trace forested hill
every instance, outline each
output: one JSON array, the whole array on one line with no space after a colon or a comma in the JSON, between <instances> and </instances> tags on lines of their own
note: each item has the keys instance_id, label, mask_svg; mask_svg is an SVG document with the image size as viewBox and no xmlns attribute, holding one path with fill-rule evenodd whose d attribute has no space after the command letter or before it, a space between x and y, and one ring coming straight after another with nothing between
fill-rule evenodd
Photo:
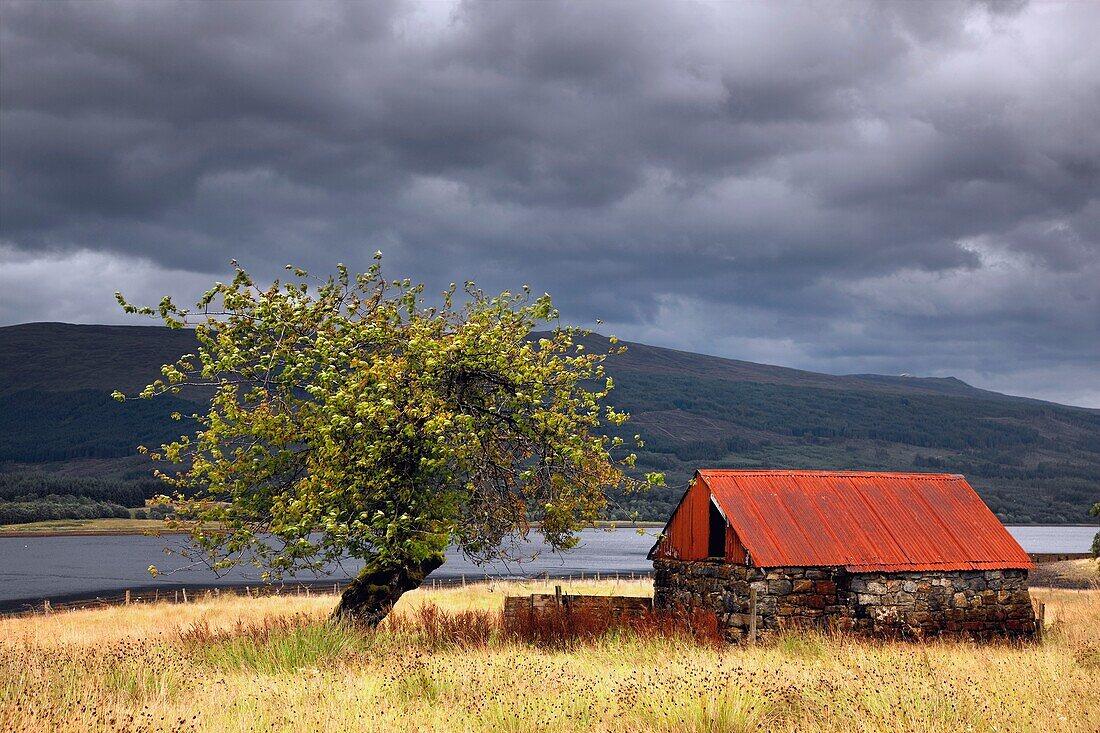
<instances>
[{"instance_id":1,"label":"forested hill","mask_svg":"<svg viewBox=\"0 0 1100 733\"><path fill-rule=\"evenodd\" d=\"M639 469L666 471L670 488L616 501L620 517L635 511L644 519L666 519L692 471L698 466L931 471L964 473L994 511L1006 522L1087 522L1086 509L1100 498L1100 412L1009 396L972 387L956 379L863 375L833 376L630 343L627 353L609 360L608 367L616 382L612 403L633 413L625 433L642 433L647 445L639 454ZM155 444L178 433L181 426L166 417L174 410L194 411L177 398L119 404L108 397L112 390L136 391L159 375L159 366L195 349L192 333L155 327L92 326L40 323L0 328L0 473L0 501L40 489L51 493L85 495L80 486L93 486L96 500L123 500L131 504L135 493L152 491L147 460L134 454L136 444ZM587 345L590 350L603 348L607 341L593 335Z\"/></svg>"}]
</instances>

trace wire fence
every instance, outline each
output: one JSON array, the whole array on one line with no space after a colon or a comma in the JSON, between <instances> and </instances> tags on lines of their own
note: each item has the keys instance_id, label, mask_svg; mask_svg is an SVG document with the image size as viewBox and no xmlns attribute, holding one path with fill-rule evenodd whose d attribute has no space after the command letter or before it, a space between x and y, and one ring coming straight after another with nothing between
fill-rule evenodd
<instances>
[{"instance_id":1,"label":"wire fence","mask_svg":"<svg viewBox=\"0 0 1100 733\"><path fill-rule=\"evenodd\" d=\"M207 586L177 587L131 590L82 598L53 600L47 599L0 611L0 617L52 614L127 605L164 603L175 604L208 601L226 596L259 598L273 596L311 597L315 595L333 597L342 593L348 582L316 581L318 582L249 585L241 586ZM468 579L465 575L440 579L431 579L423 584L422 589L436 589L477 584L507 585L555 580L576 581L612 581L619 582L641 580L651 577L649 573L581 573L562 575L554 575L547 572L538 575L497 577L491 576L478 576Z\"/></svg>"}]
</instances>

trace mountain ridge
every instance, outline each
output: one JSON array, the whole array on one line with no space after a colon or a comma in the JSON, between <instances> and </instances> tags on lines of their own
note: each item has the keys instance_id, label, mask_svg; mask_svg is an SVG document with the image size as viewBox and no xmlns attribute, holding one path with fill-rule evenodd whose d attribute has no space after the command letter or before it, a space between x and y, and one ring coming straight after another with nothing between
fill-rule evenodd
<instances>
[{"instance_id":1,"label":"mountain ridge","mask_svg":"<svg viewBox=\"0 0 1100 733\"><path fill-rule=\"evenodd\" d=\"M638 451L638 469L665 471L671 487L640 496L615 497L613 514L661 520L668 514L695 468L770 468L949 472L965 474L1001 520L1021 523L1089 521L1085 510L1100 498L1100 411L982 390L951 377L898 377L886 375L830 375L623 341L629 350L605 362L617 385L609 401L632 416L622 435L642 434L647 444ZM133 450L139 444L157 445L187 428L167 418L171 411L193 412L201 394L119 404L108 397L113 389L134 393L159 376L159 367L197 348L192 332L151 326L39 323L0 327L0 474L48 476L54 490L65 476L117 481L132 489L136 481L146 487L151 465ZM580 339L589 351L606 348L608 338L595 334Z\"/></svg>"}]
</instances>

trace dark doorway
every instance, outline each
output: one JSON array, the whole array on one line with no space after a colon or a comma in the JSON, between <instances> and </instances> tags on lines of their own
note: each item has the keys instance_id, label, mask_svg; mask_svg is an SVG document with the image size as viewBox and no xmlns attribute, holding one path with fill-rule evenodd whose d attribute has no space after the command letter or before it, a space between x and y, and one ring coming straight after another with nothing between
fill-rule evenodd
<instances>
[{"instance_id":1,"label":"dark doorway","mask_svg":"<svg viewBox=\"0 0 1100 733\"><path fill-rule=\"evenodd\" d=\"M726 525L725 521L712 499L709 504L708 557L712 557L725 558L725 545Z\"/></svg>"}]
</instances>

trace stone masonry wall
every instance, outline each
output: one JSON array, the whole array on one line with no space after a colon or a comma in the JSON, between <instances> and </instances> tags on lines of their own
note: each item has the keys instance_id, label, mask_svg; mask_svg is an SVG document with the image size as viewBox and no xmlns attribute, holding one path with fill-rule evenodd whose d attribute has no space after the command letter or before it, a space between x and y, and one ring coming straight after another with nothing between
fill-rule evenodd
<instances>
[{"instance_id":1,"label":"stone masonry wall","mask_svg":"<svg viewBox=\"0 0 1100 733\"><path fill-rule=\"evenodd\" d=\"M1035 619L1027 584L1027 571L1022 570L971 571L852 574L849 582L850 594L857 610L857 624L876 632L900 629L918 635L930 635L941 632L960 633L980 638L995 636L1032 636L1035 632Z\"/></svg>"},{"instance_id":2,"label":"stone masonry wall","mask_svg":"<svg viewBox=\"0 0 1100 733\"><path fill-rule=\"evenodd\" d=\"M706 608L714 611L727 637L732 640L747 634L750 622L750 588L757 591L757 627L762 632L801 627L875 634L920 637L953 633L981 638L996 636L1031 636L1034 632L1034 617L1027 587L1026 570L883 573L851 574L841 568L758 568L715 561L654 560L654 605L658 608Z\"/></svg>"}]
</instances>

